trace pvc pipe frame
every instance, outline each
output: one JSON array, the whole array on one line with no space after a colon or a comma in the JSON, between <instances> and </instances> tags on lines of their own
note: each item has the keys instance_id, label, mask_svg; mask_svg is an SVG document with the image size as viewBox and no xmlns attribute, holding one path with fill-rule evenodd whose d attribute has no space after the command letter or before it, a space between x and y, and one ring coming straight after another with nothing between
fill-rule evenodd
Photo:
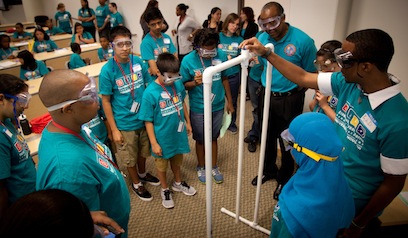
<instances>
[{"instance_id":1,"label":"pvc pipe frame","mask_svg":"<svg viewBox=\"0 0 408 238\"><path fill-rule=\"evenodd\" d=\"M240 119L239 128L245 128L244 127L245 113L246 91L249 59L255 55L246 50L243 49L240 56L217 65L206 68L203 73L204 105L204 125L205 157L206 188L206 200L207 222L207 237L210 238L212 235L212 183L208 178L212 177L211 171L212 169L212 107L211 98L212 78L214 74L241 63L241 85L240 108ZM243 149L244 130L242 129L239 132L238 169L236 203L236 215L223 208L222 207L221 211L236 218L236 224L240 220L254 228L263 232L269 235L270 231L257 225L258 208L260 192L260 188L263 172L266 136L266 134L262 132L261 145L261 150L259 162L258 179L258 183L256 195L256 201L254 215L254 222L252 223L245 219L239 217L240 209L240 201L242 173ZM268 122L270 100L265 100L264 111L263 113L264 117L262 128L267 130ZM268 62L267 69L266 88L271 88L272 65ZM270 90L266 90L265 98L270 98ZM268 44L265 46L274 50L273 44Z\"/></svg>"}]
</instances>

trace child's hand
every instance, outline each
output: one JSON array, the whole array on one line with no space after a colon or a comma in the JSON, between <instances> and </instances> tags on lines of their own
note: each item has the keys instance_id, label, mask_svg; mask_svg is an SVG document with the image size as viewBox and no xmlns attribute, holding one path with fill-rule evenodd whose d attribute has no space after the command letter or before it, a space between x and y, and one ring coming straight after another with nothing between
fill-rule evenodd
<instances>
[{"instance_id":1,"label":"child's hand","mask_svg":"<svg viewBox=\"0 0 408 238\"><path fill-rule=\"evenodd\" d=\"M318 102L320 107L323 108L326 106L328 106L328 101L327 103L328 97L324 95L320 92L321 91L316 90L315 98Z\"/></svg>"},{"instance_id":2,"label":"child's hand","mask_svg":"<svg viewBox=\"0 0 408 238\"><path fill-rule=\"evenodd\" d=\"M198 85L202 84L202 74L196 74L194 78L195 84Z\"/></svg>"},{"instance_id":3,"label":"child's hand","mask_svg":"<svg viewBox=\"0 0 408 238\"><path fill-rule=\"evenodd\" d=\"M192 133L192 130L191 123L186 123L187 136L188 135L189 137Z\"/></svg>"},{"instance_id":4,"label":"child's hand","mask_svg":"<svg viewBox=\"0 0 408 238\"><path fill-rule=\"evenodd\" d=\"M119 130L112 130L112 133L113 141L120 146L123 146L124 144L124 139L122 135Z\"/></svg>"},{"instance_id":5,"label":"child's hand","mask_svg":"<svg viewBox=\"0 0 408 238\"><path fill-rule=\"evenodd\" d=\"M233 106L232 102L228 102L227 106L227 110L229 113L233 113L235 110Z\"/></svg>"},{"instance_id":6,"label":"child's hand","mask_svg":"<svg viewBox=\"0 0 408 238\"><path fill-rule=\"evenodd\" d=\"M90 59L89 58L85 58L84 60L87 65L90 65Z\"/></svg>"},{"instance_id":7,"label":"child's hand","mask_svg":"<svg viewBox=\"0 0 408 238\"><path fill-rule=\"evenodd\" d=\"M159 156L162 156L162 150L159 144L157 142L156 144L152 144L152 152Z\"/></svg>"}]
</instances>

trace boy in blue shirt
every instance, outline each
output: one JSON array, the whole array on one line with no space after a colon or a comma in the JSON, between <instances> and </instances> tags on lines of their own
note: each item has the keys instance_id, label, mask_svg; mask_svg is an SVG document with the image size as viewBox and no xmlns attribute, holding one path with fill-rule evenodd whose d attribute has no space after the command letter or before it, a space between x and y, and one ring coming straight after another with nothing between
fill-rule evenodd
<instances>
[{"instance_id":1,"label":"boy in blue shirt","mask_svg":"<svg viewBox=\"0 0 408 238\"><path fill-rule=\"evenodd\" d=\"M18 22L20 23L16 23L15 27L16 31L14 32L12 38L10 39L14 42L16 42L25 41L33 38L32 34L28 32L24 31L24 27L22 23Z\"/></svg>"},{"instance_id":2,"label":"boy in blue shirt","mask_svg":"<svg viewBox=\"0 0 408 238\"><path fill-rule=\"evenodd\" d=\"M104 35L102 35L101 37L100 35L100 40L101 48L98 49L98 57L101 62L104 61L106 61L113 57L113 50L109 43L108 36Z\"/></svg>"},{"instance_id":3,"label":"boy in blue shirt","mask_svg":"<svg viewBox=\"0 0 408 238\"><path fill-rule=\"evenodd\" d=\"M156 61L159 54L167 52L173 54L177 57L176 49L172 41L170 36L166 34L161 32L163 24L163 18L162 14L158 8L153 7L147 10L144 16L144 20L145 20L149 27L150 31L143 39L140 47L142 59L148 62L151 74L155 77L157 73L157 68Z\"/></svg>"},{"instance_id":4,"label":"boy in blue shirt","mask_svg":"<svg viewBox=\"0 0 408 238\"><path fill-rule=\"evenodd\" d=\"M73 53L70 57L69 65L69 69L74 69L86 66L87 65L89 65L90 61L88 58L84 59L83 60L80 56L81 52L81 48L79 44L77 43L71 43L71 45L70 46Z\"/></svg>"},{"instance_id":5,"label":"boy in blue shirt","mask_svg":"<svg viewBox=\"0 0 408 238\"><path fill-rule=\"evenodd\" d=\"M102 97L102 105L104 109L107 120L112 131L112 137L117 149L116 157L120 167L126 167L128 173L131 181L131 188L140 199L144 201L151 201L153 198L143 185L142 182L146 182L158 186L160 183L158 179L146 171L146 157L149 156L149 141L143 121L139 119L139 111L145 86L151 80L146 66L140 58L131 54L133 43L131 40L131 33L125 26L119 26L111 29L110 35L115 56L107 61L103 67L99 79L99 90Z\"/></svg>"},{"instance_id":6,"label":"boy in blue shirt","mask_svg":"<svg viewBox=\"0 0 408 238\"><path fill-rule=\"evenodd\" d=\"M186 95L185 89L178 73L179 69L179 63L176 57L169 53L163 53L159 55L157 62L158 69L157 78L144 92L140 114L140 119L145 121L146 128L151 145L152 154L155 158L155 162L162 189L161 188L162 205L166 208L174 208L174 203L171 193L168 187L166 176L167 167L169 161L174 175L175 181L172 185L173 190L190 196L195 195L196 190L181 179L181 175L180 168L182 163L183 155L182 154L190 152L187 135L192 132L188 110L184 100Z\"/></svg>"},{"instance_id":7,"label":"boy in blue shirt","mask_svg":"<svg viewBox=\"0 0 408 238\"><path fill-rule=\"evenodd\" d=\"M57 7L57 11L55 15L56 24L65 32L69 34L72 34L72 24L73 26L72 18L70 12L69 12L65 10L65 6L63 3L59 3Z\"/></svg>"}]
</instances>

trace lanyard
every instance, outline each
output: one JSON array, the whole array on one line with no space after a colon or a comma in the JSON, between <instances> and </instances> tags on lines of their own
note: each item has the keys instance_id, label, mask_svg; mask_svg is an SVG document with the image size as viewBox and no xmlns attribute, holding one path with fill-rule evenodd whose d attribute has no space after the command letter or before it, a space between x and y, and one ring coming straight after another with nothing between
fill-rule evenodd
<instances>
[{"instance_id":1,"label":"lanyard","mask_svg":"<svg viewBox=\"0 0 408 238\"><path fill-rule=\"evenodd\" d=\"M177 106L175 101L179 102L178 101L178 97L176 91L174 87L174 85L172 85L173 95L174 93L173 98L171 95L162 83L159 83L160 85L167 94L171 100L172 103L176 110L180 121L182 121L181 115L178 106Z\"/></svg>"},{"instance_id":2,"label":"lanyard","mask_svg":"<svg viewBox=\"0 0 408 238\"><path fill-rule=\"evenodd\" d=\"M129 82L127 77L121 65L118 61L116 57L117 56L114 56L114 60L119 68L124 78L124 79L129 86L131 83L131 89L130 89L133 101L134 99L135 101L134 88L134 82L133 78L134 78L132 65L129 61L129 68L131 76L131 82Z\"/></svg>"},{"instance_id":3,"label":"lanyard","mask_svg":"<svg viewBox=\"0 0 408 238\"><path fill-rule=\"evenodd\" d=\"M157 39L150 31L150 34L153 39L154 40L158 50L159 50L159 53L163 53L162 50L162 49L158 43ZM162 34L161 37L162 38L163 38ZM163 42L164 44L164 39Z\"/></svg>"},{"instance_id":4,"label":"lanyard","mask_svg":"<svg viewBox=\"0 0 408 238\"><path fill-rule=\"evenodd\" d=\"M52 121L53 125L67 133L75 136L86 143L89 146L99 154L101 155L112 164L115 168L119 170L118 166L114 163L111 159L104 151L103 147L97 143L95 143L93 139L86 133L89 140L90 140L95 144L91 144L78 133L57 123L54 121Z\"/></svg>"}]
</instances>

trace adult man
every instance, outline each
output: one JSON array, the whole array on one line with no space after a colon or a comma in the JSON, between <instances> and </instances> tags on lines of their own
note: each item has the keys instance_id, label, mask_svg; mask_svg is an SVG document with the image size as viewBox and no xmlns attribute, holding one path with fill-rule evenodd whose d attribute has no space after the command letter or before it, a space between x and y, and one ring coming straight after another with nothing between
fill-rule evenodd
<instances>
[{"instance_id":1,"label":"adult man","mask_svg":"<svg viewBox=\"0 0 408 238\"><path fill-rule=\"evenodd\" d=\"M268 125L268 130L260 130L264 133L267 133L267 141L268 145L265 153L262 183L276 177L278 184L273 197L277 199L283 186L290 178L293 173L294 167L293 158L288 151L281 150L282 154L282 162L279 171L276 165L277 147L277 140L279 138L280 148L284 148L282 140L280 137L281 132L288 127L293 118L302 113L305 94L302 88L286 79L281 73L274 68L272 72L273 83L271 89L266 89L271 91L271 99L264 99L264 93L266 82L266 67L264 67L261 80L264 88L260 94L260 105L258 114L262 122L263 108L264 100L270 100L270 105ZM265 32L259 36L259 41L263 44L272 43L275 47L275 53L306 70L313 73L315 69L313 62L317 51L313 40L307 34L285 22L285 16L283 7L278 2L268 2L262 9L259 21L260 26ZM252 181L252 185L257 185L257 176ZM266 59L261 59L262 63L266 66Z\"/></svg>"},{"instance_id":2,"label":"adult man","mask_svg":"<svg viewBox=\"0 0 408 238\"><path fill-rule=\"evenodd\" d=\"M244 42L240 45L262 55L290 80L304 87L319 89L325 95L337 95L339 100L336 115L336 128L345 148L342 154L346 177L352 190L356 208L356 215L351 225L346 231L347 237L356 237L360 235L366 225L375 219L381 212L398 194L402 190L408 171L408 142L405 138L408 132L408 104L398 87L399 80L392 75L387 73L394 51L392 38L386 32L376 29L368 29L355 32L349 35L343 43L342 48L335 52L337 61L342 68L341 72L313 74L308 73L284 60L264 47L255 39Z\"/></svg>"}]
</instances>

